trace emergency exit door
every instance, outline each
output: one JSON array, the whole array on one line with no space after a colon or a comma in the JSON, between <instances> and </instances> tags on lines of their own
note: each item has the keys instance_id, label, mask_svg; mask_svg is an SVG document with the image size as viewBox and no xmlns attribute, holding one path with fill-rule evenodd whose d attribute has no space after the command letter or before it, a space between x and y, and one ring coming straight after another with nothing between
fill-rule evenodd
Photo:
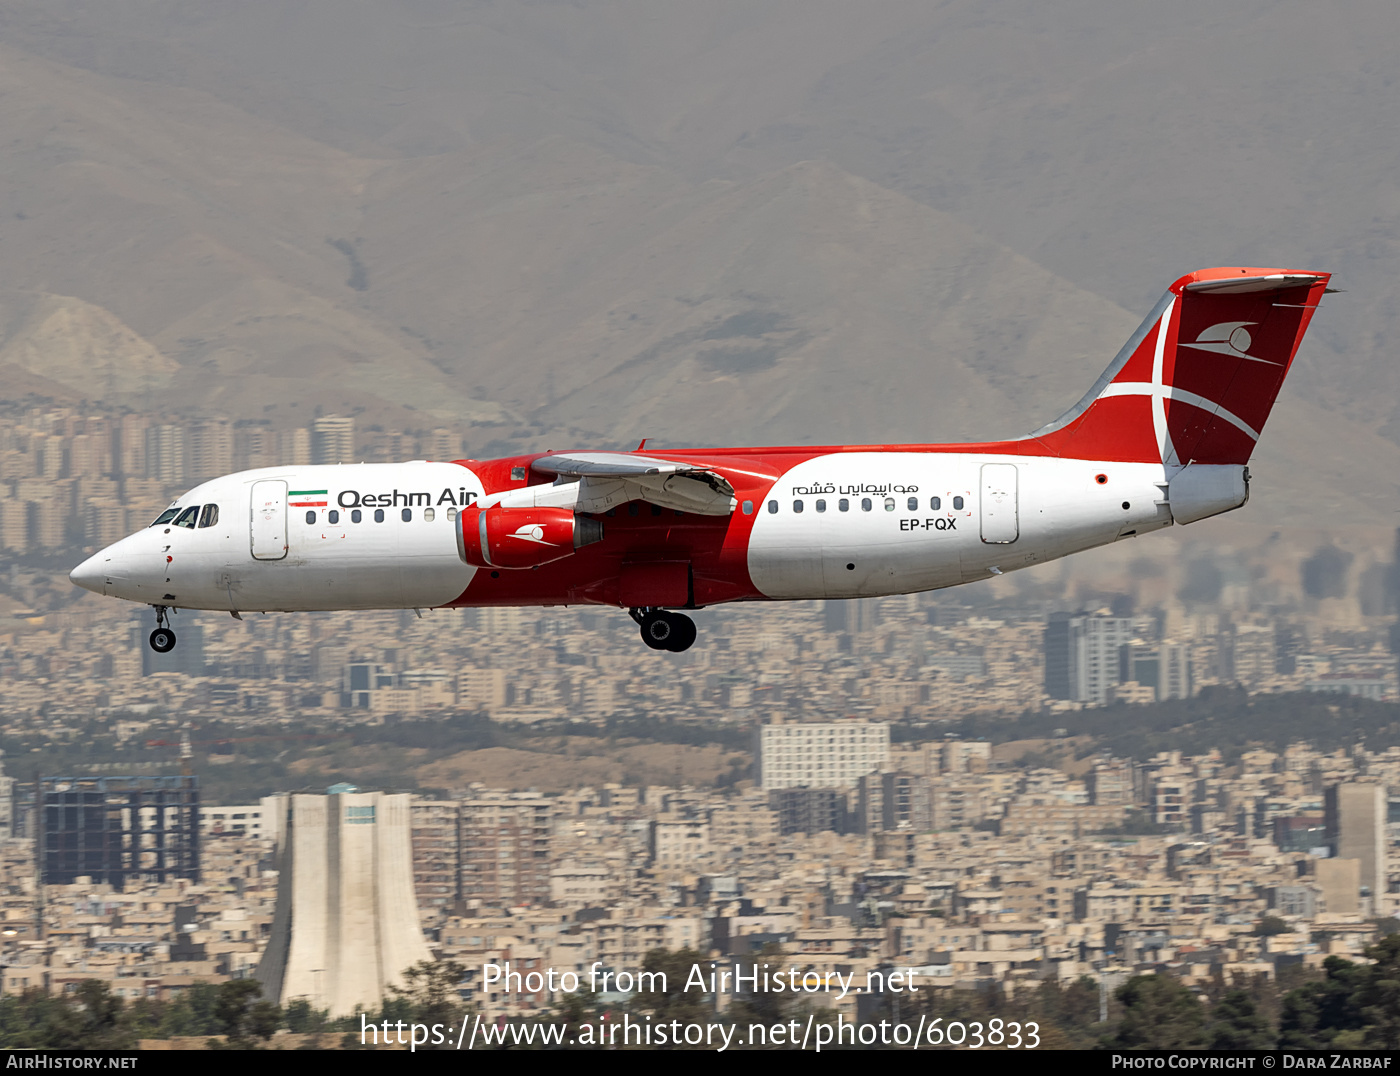
<instances>
[{"instance_id":1,"label":"emergency exit door","mask_svg":"<svg viewBox=\"0 0 1400 1076\"><path fill-rule=\"evenodd\" d=\"M1012 464L983 464L981 471L981 534L983 542L991 544L1007 544L1015 542L1019 535L1018 512L1018 468Z\"/></svg>"},{"instance_id":2,"label":"emergency exit door","mask_svg":"<svg viewBox=\"0 0 1400 1076\"><path fill-rule=\"evenodd\" d=\"M287 531L287 485L285 481L266 480L253 483L251 490L251 549L253 558L261 560L276 560L285 558L288 552Z\"/></svg>"}]
</instances>

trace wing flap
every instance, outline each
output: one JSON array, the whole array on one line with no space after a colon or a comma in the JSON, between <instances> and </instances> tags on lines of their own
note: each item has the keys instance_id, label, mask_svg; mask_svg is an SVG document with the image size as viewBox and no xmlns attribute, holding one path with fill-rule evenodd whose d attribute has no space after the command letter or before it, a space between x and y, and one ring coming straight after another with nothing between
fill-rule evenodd
<instances>
[{"instance_id":1,"label":"wing flap","mask_svg":"<svg viewBox=\"0 0 1400 1076\"><path fill-rule=\"evenodd\" d=\"M601 511L622 501L641 500L677 510L715 516L730 515L737 506L733 485L718 472L693 464L625 453L584 452L543 456L531 465L541 473L579 480L578 505L581 511Z\"/></svg>"}]
</instances>

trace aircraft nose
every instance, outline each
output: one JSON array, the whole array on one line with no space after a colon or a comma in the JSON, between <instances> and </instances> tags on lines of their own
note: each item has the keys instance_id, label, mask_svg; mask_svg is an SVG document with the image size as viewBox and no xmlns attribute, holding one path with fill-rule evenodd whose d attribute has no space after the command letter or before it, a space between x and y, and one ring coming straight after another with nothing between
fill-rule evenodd
<instances>
[{"instance_id":1,"label":"aircraft nose","mask_svg":"<svg viewBox=\"0 0 1400 1076\"><path fill-rule=\"evenodd\" d=\"M103 594L105 578L105 551L92 555L76 567L70 573L70 579L73 584L99 594Z\"/></svg>"}]
</instances>

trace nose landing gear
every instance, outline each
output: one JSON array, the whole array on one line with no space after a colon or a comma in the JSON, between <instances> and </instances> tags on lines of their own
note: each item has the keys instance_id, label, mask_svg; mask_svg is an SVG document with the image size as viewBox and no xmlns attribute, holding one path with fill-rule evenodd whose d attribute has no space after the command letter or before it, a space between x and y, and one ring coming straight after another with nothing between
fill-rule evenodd
<instances>
[{"instance_id":1,"label":"nose landing gear","mask_svg":"<svg viewBox=\"0 0 1400 1076\"><path fill-rule=\"evenodd\" d=\"M643 642L651 649L682 652L690 648L696 640L697 630L693 620L684 615L651 608L631 608L628 613L639 625Z\"/></svg>"},{"instance_id":2,"label":"nose landing gear","mask_svg":"<svg viewBox=\"0 0 1400 1076\"><path fill-rule=\"evenodd\" d=\"M157 605L153 607L156 611L157 625L156 629L152 631L149 637L150 647L157 653L168 653L176 646L176 634L166 625L167 615L167 606Z\"/></svg>"}]
</instances>

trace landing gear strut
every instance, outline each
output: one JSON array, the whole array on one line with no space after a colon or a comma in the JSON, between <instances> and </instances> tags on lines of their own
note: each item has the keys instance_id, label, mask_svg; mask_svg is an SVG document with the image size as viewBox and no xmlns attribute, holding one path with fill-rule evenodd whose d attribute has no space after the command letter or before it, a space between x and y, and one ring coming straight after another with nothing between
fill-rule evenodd
<instances>
[{"instance_id":1,"label":"landing gear strut","mask_svg":"<svg viewBox=\"0 0 1400 1076\"><path fill-rule=\"evenodd\" d=\"M697 630L693 620L684 615L654 608L631 608L628 613L639 625L643 642L651 649L681 652L690 648L696 640Z\"/></svg>"},{"instance_id":2,"label":"landing gear strut","mask_svg":"<svg viewBox=\"0 0 1400 1076\"><path fill-rule=\"evenodd\" d=\"M176 646L176 634L166 625L167 615L167 606L157 605L153 607L156 611L157 625L148 638L152 650L158 653L168 653Z\"/></svg>"}]
</instances>

